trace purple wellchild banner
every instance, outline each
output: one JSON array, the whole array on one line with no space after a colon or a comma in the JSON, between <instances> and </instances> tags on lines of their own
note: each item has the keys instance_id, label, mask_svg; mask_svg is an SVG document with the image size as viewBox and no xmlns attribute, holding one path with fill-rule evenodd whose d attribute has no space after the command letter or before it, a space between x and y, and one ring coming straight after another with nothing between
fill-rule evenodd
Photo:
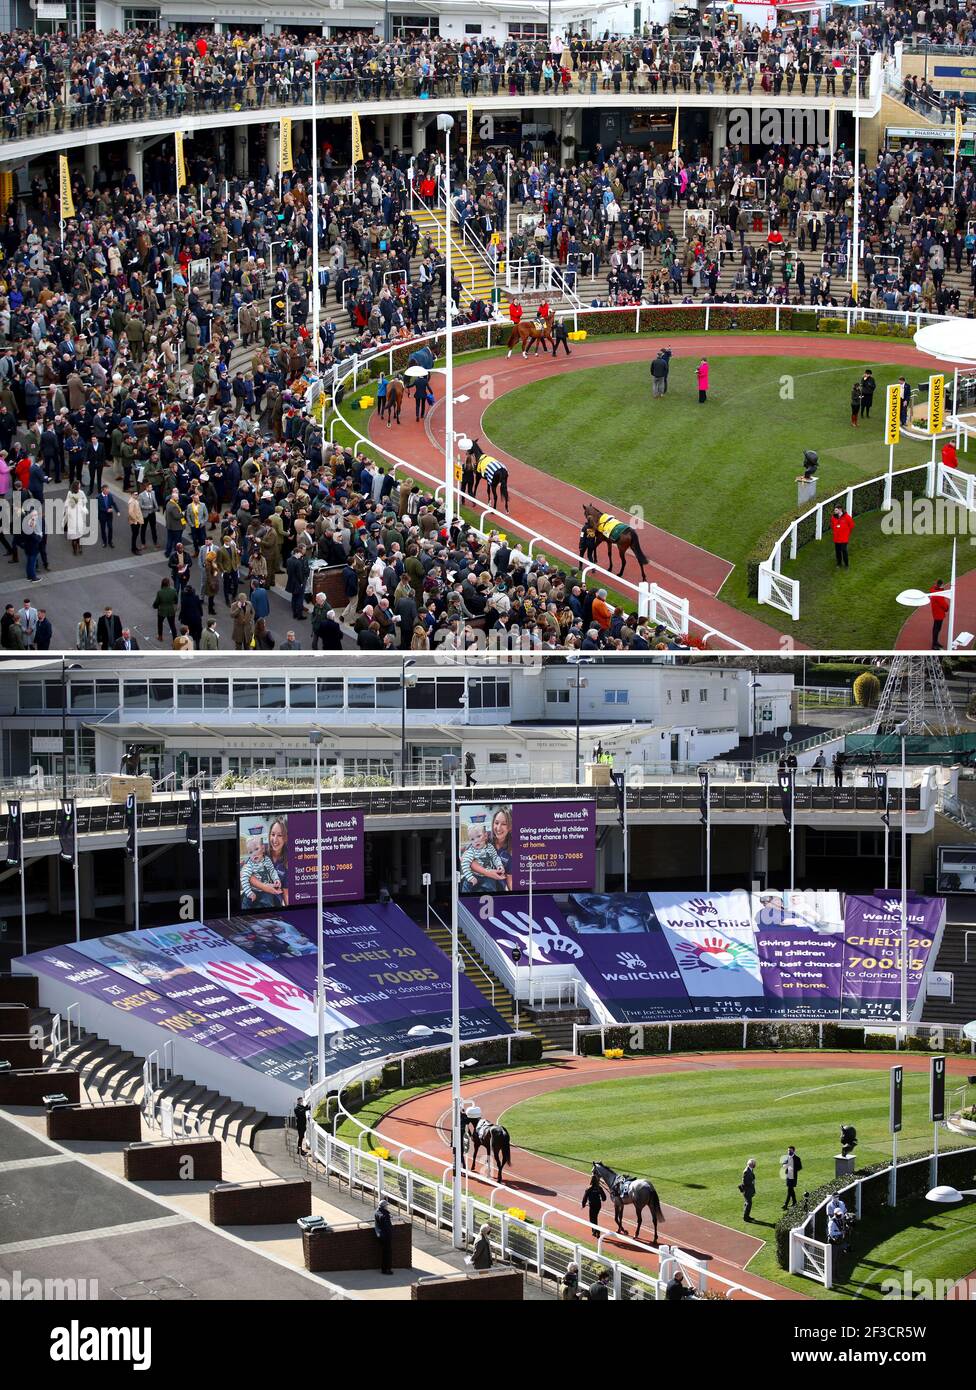
<instances>
[{"instance_id":1,"label":"purple wellchild banner","mask_svg":"<svg viewBox=\"0 0 976 1390\"><path fill-rule=\"evenodd\" d=\"M531 865L532 891L545 892L590 889L595 879L596 851L596 806L593 800L533 801L487 804L467 802L459 806L459 865L461 894L498 894L528 891Z\"/></svg>"},{"instance_id":2,"label":"purple wellchild banner","mask_svg":"<svg viewBox=\"0 0 976 1390\"><path fill-rule=\"evenodd\" d=\"M541 895L534 898L531 933L526 896L492 904L484 898L463 900L466 910L509 957L517 945L522 953L518 968L527 970L530 948L534 970L573 967L619 1022L641 1022L728 1017L869 1021L898 1018L900 1002L900 910L896 901L881 895L842 898L831 892L750 895L741 891L717 894L658 893ZM909 899L909 1007L915 1009L924 973L937 953L945 916L942 899Z\"/></svg>"},{"instance_id":3,"label":"purple wellchild banner","mask_svg":"<svg viewBox=\"0 0 976 1390\"><path fill-rule=\"evenodd\" d=\"M295 811L271 814L253 813L238 818L240 881L240 904L242 911L277 911L284 907L317 903L316 855L317 819L315 812ZM355 902L364 898L364 812L360 809L329 808L323 811L321 861L323 902Z\"/></svg>"},{"instance_id":4,"label":"purple wellchild banner","mask_svg":"<svg viewBox=\"0 0 976 1390\"><path fill-rule=\"evenodd\" d=\"M206 923L189 923L102 938L19 958L18 964L173 1034L279 1079L304 1086L316 1048L316 980L315 909L260 916L252 914ZM323 918L327 1048L334 1058L329 1070L370 1058L397 1054L421 1046L409 1030L419 1025L449 1033L451 1010L450 964L444 955L396 905L387 904L326 909ZM511 1030L470 981L462 976L459 982L462 1040L503 1035Z\"/></svg>"}]
</instances>

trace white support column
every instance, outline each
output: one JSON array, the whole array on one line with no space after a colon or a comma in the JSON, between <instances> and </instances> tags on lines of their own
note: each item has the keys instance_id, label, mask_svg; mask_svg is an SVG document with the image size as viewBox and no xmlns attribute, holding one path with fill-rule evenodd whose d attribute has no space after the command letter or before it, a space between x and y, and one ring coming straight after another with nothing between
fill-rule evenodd
<instances>
[{"instance_id":1,"label":"white support column","mask_svg":"<svg viewBox=\"0 0 976 1390\"><path fill-rule=\"evenodd\" d=\"M126 141L126 158L127 166L134 176L139 190L143 191L144 174L143 143L141 139L136 138Z\"/></svg>"},{"instance_id":2,"label":"white support column","mask_svg":"<svg viewBox=\"0 0 976 1390\"><path fill-rule=\"evenodd\" d=\"M234 173L240 176L247 174L248 152L248 137L247 128L236 130L233 137Z\"/></svg>"},{"instance_id":3,"label":"white support column","mask_svg":"<svg viewBox=\"0 0 976 1390\"><path fill-rule=\"evenodd\" d=\"M276 120L268 124L266 135L266 159L268 167L269 176L277 180L279 171L280 156L279 147L280 126Z\"/></svg>"},{"instance_id":4,"label":"white support column","mask_svg":"<svg viewBox=\"0 0 976 1390\"><path fill-rule=\"evenodd\" d=\"M390 141L391 149L397 149L402 150L404 138L404 118L402 114L390 116Z\"/></svg>"},{"instance_id":5,"label":"white support column","mask_svg":"<svg viewBox=\"0 0 976 1390\"><path fill-rule=\"evenodd\" d=\"M426 147L426 126L424 120L418 116L414 116L412 123L412 153L416 157L423 153Z\"/></svg>"},{"instance_id":6,"label":"white support column","mask_svg":"<svg viewBox=\"0 0 976 1390\"><path fill-rule=\"evenodd\" d=\"M713 165L717 167L720 163L722 152L727 142L727 135L728 129L727 114L725 110L714 110L712 120L712 157Z\"/></svg>"},{"instance_id":7,"label":"white support column","mask_svg":"<svg viewBox=\"0 0 976 1390\"><path fill-rule=\"evenodd\" d=\"M94 178L98 160L98 149L96 145L87 145L83 147L83 160L85 181L87 186L92 187L94 184Z\"/></svg>"}]
</instances>

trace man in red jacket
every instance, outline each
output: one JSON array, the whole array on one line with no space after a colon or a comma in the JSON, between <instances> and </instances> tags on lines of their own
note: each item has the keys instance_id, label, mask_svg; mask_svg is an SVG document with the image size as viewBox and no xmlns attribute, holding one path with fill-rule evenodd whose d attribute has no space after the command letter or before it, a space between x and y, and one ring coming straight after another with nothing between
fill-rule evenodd
<instances>
[{"instance_id":1,"label":"man in red jacket","mask_svg":"<svg viewBox=\"0 0 976 1390\"><path fill-rule=\"evenodd\" d=\"M836 505L831 516L831 526L835 550L836 563L838 567L849 568L848 544L854 527L853 518L840 505Z\"/></svg>"},{"instance_id":2,"label":"man in red jacket","mask_svg":"<svg viewBox=\"0 0 976 1390\"><path fill-rule=\"evenodd\" d=\"M939 638L943 624L949 612L950 604L949 599L944 592L945 586L945 581L939 580L931 587L929 600L932 617L932 632L931 645L933 649L941 649Z\"/></svg>"}]
</instances>

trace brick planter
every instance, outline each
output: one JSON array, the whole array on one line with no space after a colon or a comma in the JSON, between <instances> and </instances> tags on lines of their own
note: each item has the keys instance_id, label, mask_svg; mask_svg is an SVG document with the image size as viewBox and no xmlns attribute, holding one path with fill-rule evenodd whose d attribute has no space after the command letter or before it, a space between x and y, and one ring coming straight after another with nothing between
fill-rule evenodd
<instances>
[{"instance_id":1,"label":"brick planter","mask_svg":"<svg viewBox=\"0 0 976 1390\"><path fill-rule=\"evenodd\" d=\"M0 1061L7 1061L14 1069L34 1069L34 1064L42 1060L40 1050L32 1045L32 1038L19 1035L13 1036L0 1036Z\"/></svg>"},{"instance_id":2,"label":"brick planter","mask_svg":"<svg viewBox=\"0 0 976 1390\"><path fill-rule=\"evenodd\" d=\"M376 1236L372 1223L358 1223L351 1225L303 1232L303 1250L306 1269L313 1272L336 1271L381 1268L380 1243ZM412 1263L412 1226L410 1222L393 1220L392 1263L395 1268L409 1268Z\"/></svg>"},{"instance_id":3,"label":"brick planter","mask_svg":"<svg viewBox=\"0 0 976 1390\"><path fill-rule=\"evenodd\" d=\"M54 1140L135 1141L141 1140L141 1110L137 1104L111 1104L107 1105L77 1105L55 1109L49 1112L47 1118L47 1137Z\"/></svg>"},{"instance_id":4,"label":"brick planter","mask_svg":"<svg viewBox=\"0 0 976 1390\"><path fill-rule=\"evenodd\" d=\"M28 1036L30 1029L30 1011L24 1002L0 1002L0 1034L11 1036Z\"/></svg>"},{"instance_id":5,"label":"brick planter","mask_svg":"<svg viewBox=\"0 0 976 1390\"><path fill-rule=\"evenodd\" d=\"M1 974L0 979L0 1005L19 1004L34 1008L39 1007L39 982L37 976L20 974Z\"/></svg>"},{"instance_id":6,"label":"brick planter","mask_svg":"<svg viewBox=\"0 0 976 1390\"><path fill-rule=\"evenodd\" d=\"M183 1180L187 1181L218 1180L222 1177L222 1146L218 1139L185 1139L170 1141L136 1143L124 1151L124 1177L130 1181L159 1180ZM187 1158L192 1161L190 1176L186 1176L184 1162Z\"/></svg>"},{"instance_id":7,"label":"brick planter","mask_svg":"<svg viewBox=\"0 0 976 1390\"><path fill-rule=\"evenodd\" d=\"M238 1184L225 1184L215 1188L209 1194L210 1221L217 1226L277 1224L297 1221L298 1217L311 1215L312 1194L310 1181L297 1179L277 1179L261 1182Z\"/></svg>"},{"instance_id":8,"label":"brick planter","mask_svg":"<svg viewBox=\"0 0 976 1390\"><path fill-rule=\"evenodd\" d=\"M67 1070L52 1071L42 1068L0 1071L0 1103L42 1107L44 1095L59 1093L66 1095L69 1101L77 1103L80 1099L80 1078L78 1072Z\"/></svg>"},{"instance_id":9,"label":"brick planter","mask_svg":"<svg viewBox=\"0 0 976 1390\"><path fill-rule=\"evenodd\" d=\"M522 1301L524 1297L524 1277L522 1272L504 1268L471 1274L459 1274L420 1280L411 1286L411 1301Z\"/></svg>"}]
</instances>

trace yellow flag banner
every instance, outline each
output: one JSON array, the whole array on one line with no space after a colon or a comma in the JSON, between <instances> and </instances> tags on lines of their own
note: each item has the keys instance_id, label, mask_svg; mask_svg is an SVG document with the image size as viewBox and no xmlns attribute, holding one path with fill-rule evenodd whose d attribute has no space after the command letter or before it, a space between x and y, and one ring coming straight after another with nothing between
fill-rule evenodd
<instances>
[{"instance_id":1,"label":"yellow flag banner","mask_svg":"<svg viewBox=\"0 0 976 1390\"><path fill-rule=\"evenodd\" d=\"M60 216L62 221L76 216L72 193L68 157L62 154L59 158L60 206Z\"/></svg>"},{"instance_id":2,"label":"yellow flag banner","mask_svg":"<svg viewBox=\"0 0 976 1390\"><path fill-rule=\"evenodd\" d=\"M467 144L466 159L469 166L471 161L472 141L474 118L474 109L473 104L468 103L466 108Z\"/></svg>"},{"instance_id":3,"label":"yellow flag banner","mask_svg":"<svg viewBox=\"0 0 976 1390\"><path fill-rule=\"evenodd\" d=\"M351 116L352 124L352 165L362 161L364 157L363 152L360 121L358 113L354 111Z\"/></svg>"},{"instance_id":4,"label":"yellow flag banner","mask_svg":"<svg viewBox=\"0 0 976 1390\"><path fill-rule=\"evenodd\" d=\"M900 440L901 385L897 382L887 386L885 443L888 445L896 445Z\"/></svg>"},{"instance_id":5,"label":"yellow flag banner","mask_svg":"<svg viewBox=\"0 0 976 1390\"><path fill-rule=\"evenodd\" d=\"M187 180L184 147L184 134L178 131L174 133L176 165L176 180L177 188L182 188L187 184Z\"/></svg>"},{"instance_id":6,"label":"yellow flag banner","mask_svg":"<svg viewBox=\"0 0 976 1390\"><path fill-rule=\"evenodd\" d=\"M955 112L954 135L954 154L958 154L959 149L963 134L963 119L961 107L957 107Z\"/></svg>"},{"instance_id":7,"label":"yellow flag banner","mask_svg":"<svg viewBox=\"0 0 976 1390\"><path fill-rule=\"evenodd\" d=\"M292 118L282 118L280 122L279 153L279 172L290 172L294 170L292 138Z\"/></svg>"},{"instance_id":8,"label":"yellow flag banner","mask_svg":"<svg viewBox=\"0 0 976 1390\"><path fill-rule=\"evenodd\" d=\"M672 153L677 155L679 146L679 111L676 105L672 147Z\"/></svg>"},{"instance_id":9,"label":"yellow flag banner","mask_svg":"<svg viewBox=\"0 0 976 1390\"><path fill-rule=\"evenodd\" d=\"M929 376L929 434L936 434L944 428L945 382L943 374L934 374Z\"/></svg>"}]
</instances>

